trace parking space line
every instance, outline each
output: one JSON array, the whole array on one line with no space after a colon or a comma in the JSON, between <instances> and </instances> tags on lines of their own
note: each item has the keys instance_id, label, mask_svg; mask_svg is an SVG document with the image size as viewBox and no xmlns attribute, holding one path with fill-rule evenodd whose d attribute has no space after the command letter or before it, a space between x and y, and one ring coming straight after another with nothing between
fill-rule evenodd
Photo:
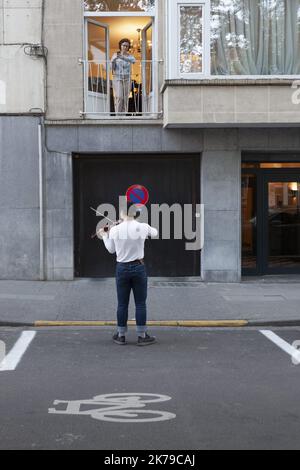
<instances>
[{"instance_id":1,"label":"parking space line","mask_svg":"<svg viewBox=\"0 0 300 470\"><path fill-rule=\"evenodd\" d=\"M291 356L292 358L300 364L300 351L285 341L273 332L268 330L260 330L260 334L261 333L281 349Z\"/></svg>"},{"instance_id":2,"label":"parking space line","mask_svg":"<svg viewBox=\"0 0 300 470\"><path fill-rule=\"evenodd\" d=\"M36 331L24 331L21 335L9 353L8 353L0 364L0 371L11 371L15 370L27 349L34 338L36 334Z\"/></svg>"}]
</instances>

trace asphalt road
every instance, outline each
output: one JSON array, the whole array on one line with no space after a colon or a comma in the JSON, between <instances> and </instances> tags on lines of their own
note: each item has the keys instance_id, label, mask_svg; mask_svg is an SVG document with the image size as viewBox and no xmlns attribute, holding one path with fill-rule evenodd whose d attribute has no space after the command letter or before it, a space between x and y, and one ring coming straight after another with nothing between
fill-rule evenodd
<instances>
[{"instance_id":1,"label":"asphalt road","mask_svg":"<svg viewBox=\"0 0 300 470\"><path fill-rule=\"evenodd\" d=\"M136 346L134 330L130 331L128 346L118 346L111 341L112 328L50 328L31 330L0 328L0 338L6 345L6 352L22 358L13 371L0 370L0 449L75 449L131 450L276 449L300 449L300 409L299 405L300 365L293 364L290 355L256 329L189 329L163 328L151 331L158 337L158 344L142 348ZM290 344L300 339L300 328L271 329L280 338ZM16 345L24 331L36 331L35 336L22 347Z\"/></svg>"}]
</instances>

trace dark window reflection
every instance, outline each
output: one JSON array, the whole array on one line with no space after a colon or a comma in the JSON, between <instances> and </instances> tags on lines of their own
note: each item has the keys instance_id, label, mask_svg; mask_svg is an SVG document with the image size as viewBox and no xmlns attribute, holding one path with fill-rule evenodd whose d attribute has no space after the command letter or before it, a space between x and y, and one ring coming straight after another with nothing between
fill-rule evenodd
<instances>
[{"instance_id":1,"label":"dark window reflection","mask_svg":"<svg viewBox=\"0 0 300 470\"><path fill-rule=\"evenodd\" d=\"M257 193L257 179L255 175L248 174L242 175L242 267L245 269L255 269L257 264L257 209L256 205Z\"/></svg>"},{"instance_id":2,"label":"dark window reflection","mask_svg":"<svg viewBox=\"0 0 300 470\"><path fill-rule=\"evenodd\" d=\"M300 266L300 184L297 182L270 182L268 185L268 214L269 236L269 268L292 268Z\"/></svg>"}]
</instances>

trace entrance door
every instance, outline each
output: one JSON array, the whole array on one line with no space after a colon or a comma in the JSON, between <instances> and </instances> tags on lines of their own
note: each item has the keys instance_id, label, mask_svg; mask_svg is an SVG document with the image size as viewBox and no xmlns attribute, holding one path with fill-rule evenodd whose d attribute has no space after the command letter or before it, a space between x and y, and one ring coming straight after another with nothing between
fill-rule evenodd
<instances>
[{"instance_id":1,"label":"entrance door","mask_svg":"<svg viewBox=\"0 0 300 470\"><path fill-rule=\"evenodd\" d=\"M265 183L264 231L266 235L264 239L264 260L267 273L271 274L286 273L300 273L300 177L297 175L266 175L265 179Z\"/></svg>"},{"instance_id":2,"label":"entrance door","mask_svg":"<svg viewBox=\"0 0 300 470\"><path fill-rule=\"evenodd\" d=\"M258 164L249 165L249 169L244 169L242 176L242 270L244 275L287 274L300 274L300 171L287 169L289 164ZM278 169L271 169L273 167Z\"/></svg>"},{"instance_id":3,"label":"entrance door","mask_svg":"<svg viewBox=\"0 0 300 470\"><path fill-rule=\"evenodd\" d=\"M86 74L88 78L87 89L87 112L92 114L97 113L101 113L103 114L110 113L110 74L109 51L109 29L107 25L93 20L88 20L86 23L87 47L88 49L87 54L88 60L87 64L88 70Z\"/></svg>"},{"instance_id":4,"label":"entrance door","mask_svg":"<svg viewBox=\"0 0 300 470\"><path fill-rule=\"evenodd\" d=\"M75 156L74 162L75 246L75 276L80 277L113 277L115 273L115 256L108 253L103 242L96 237L92 238L101 219L90 208L97 208L101 204L112 204L118 211L119 196L125 195L128 188L135 184L141 184L148 189L150 197L148 205L149 221L151 225L151 205L156 204L160 206L164 204L170 207L178 203L183 209L185 204L192 204L193 225L192 229L195 233L196 227L196 204L200 204L200 156L187 154L181 155L150 154L144 155L113 155L92 155ZM161 223L159 239L147 240L145 246L145 256L148 274L155 277L200 276L200 250L186 250L186 240L182 237L177 237L174 227L174 214L170 215L170 238L166 234L166 223L163 227ZM184 220L182 220L182 233L185 233Z\"/></svg>"}]
</instances>

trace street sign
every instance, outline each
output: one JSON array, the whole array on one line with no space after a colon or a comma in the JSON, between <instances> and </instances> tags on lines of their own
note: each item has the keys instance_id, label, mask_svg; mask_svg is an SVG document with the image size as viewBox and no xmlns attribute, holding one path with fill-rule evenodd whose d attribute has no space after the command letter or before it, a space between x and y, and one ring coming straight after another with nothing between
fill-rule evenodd
<instances>
[{"instance_id":1,"label":"street sign","mask_svg":"<svg viewBox=\"0 0 300 470\"><path fill-rule=\"evenodd\" d=\"M143 206L147 204L149 200L149 193L147 189L144 186L135 184L137 185L133 185L127 190L126 195L127 201L133 203L137 206Z\"/></svg>"}]
</instances>

